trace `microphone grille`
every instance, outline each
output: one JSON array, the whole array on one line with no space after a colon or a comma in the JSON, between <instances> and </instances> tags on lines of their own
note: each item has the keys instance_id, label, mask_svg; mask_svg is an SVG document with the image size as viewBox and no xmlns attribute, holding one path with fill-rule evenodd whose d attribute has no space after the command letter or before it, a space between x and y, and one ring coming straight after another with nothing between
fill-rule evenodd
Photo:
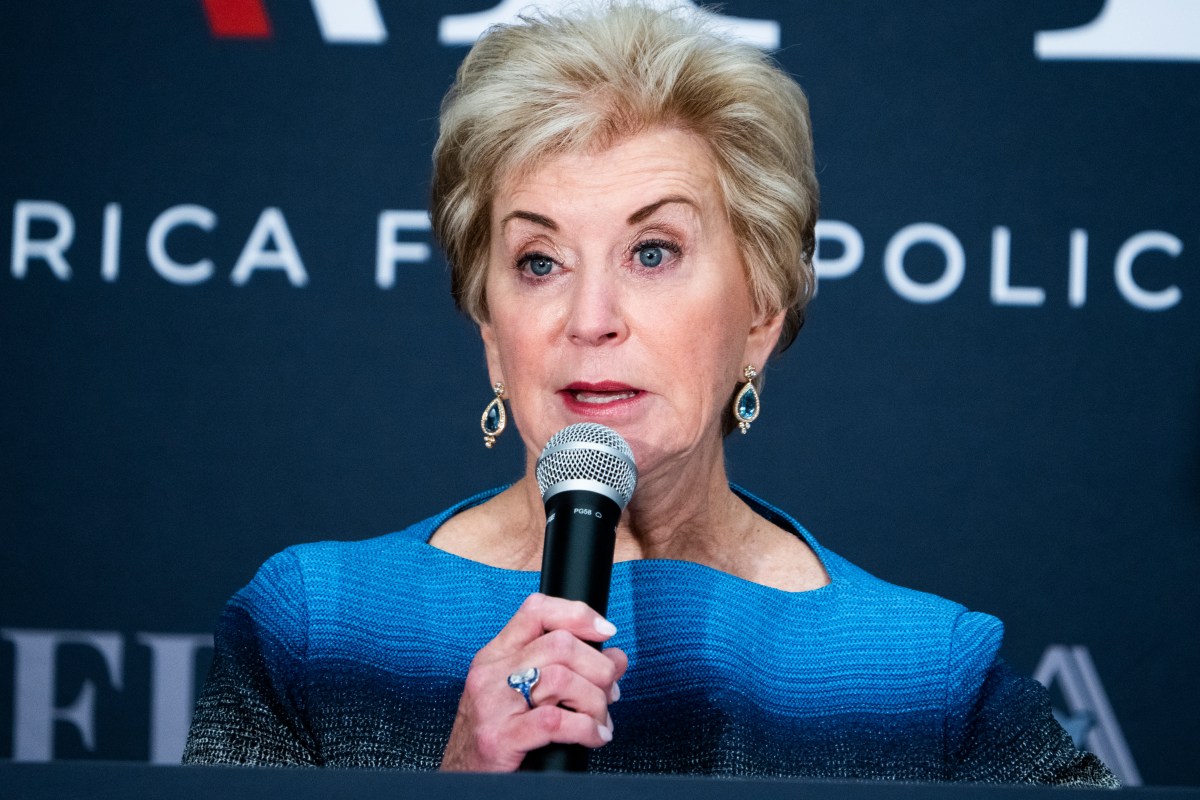
<instances>
[{"instance_id":1,"label":"microphone grille","mask_svg":"<svg viewBox=\"0 0 1200 800\"><path fill-rule=\"evenodd\" d=\"M623 509L628 504L637 482L637 469L630 446L617 432L606 426L595 423L576 423L561 430L550 439L539 457L536 467L536 478L544 500L558 486L569 481L591 481L601 484Z\"/></svg>"}]
</instances>

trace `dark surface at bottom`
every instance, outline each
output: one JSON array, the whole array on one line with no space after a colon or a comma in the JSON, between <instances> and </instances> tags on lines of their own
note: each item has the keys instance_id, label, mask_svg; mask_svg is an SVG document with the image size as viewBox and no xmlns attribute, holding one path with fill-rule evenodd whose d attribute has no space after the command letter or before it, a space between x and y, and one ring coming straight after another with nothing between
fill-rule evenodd
<instances>
[{"instance_id":1,"label":"dark surface at bottom","mask_svg":"<svg viewBox=\"0 0 1200 800\"><path fill-rule=\"evenodd\" d=\"M625 800L710 800L797 798L808 800L947 800L951 797L1024 800L1068 791L1075 800L1113 797L1110 790L983 785L699 778L695 777L546 774L448 774L387 771L228 767L175 767L105 762L61 762L50 764L22 764L0 761L0 796L8 800L34 800L41 798L102 800L136 798L210 799L214 797L253 797L257 800L320 798L386 798L407 797L494 800L499 797L518 797L524 800L567 798L581 800L621 798ZM1168 800L1200 800L1200 787L1120 789L1121 796Z\"/></svg>"}]
</instances>

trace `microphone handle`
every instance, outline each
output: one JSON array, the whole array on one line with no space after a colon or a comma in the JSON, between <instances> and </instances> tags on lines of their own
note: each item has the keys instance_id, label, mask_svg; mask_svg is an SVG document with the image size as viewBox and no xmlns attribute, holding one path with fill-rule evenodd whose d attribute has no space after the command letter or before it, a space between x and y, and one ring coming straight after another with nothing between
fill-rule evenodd
<instances>
[{"instance_id":1,"label":"microphone handle","mask_svg":"<svg viewBox=\"0 0 1200 800\"><path fill-rule=\"evenodd\" d=\"M581 600L606 617L615 544L615 530L621 509L615 501L600 493L586 490L566 490L553 495L545 502L547 518L540 589L545 594L570 600ZM559 771L582 772L587 770L589 749L581 745L554 743L527 753L520 771ZM600 649L600 643L591 643L596 649Z\"/></svg>"}]
</instances>

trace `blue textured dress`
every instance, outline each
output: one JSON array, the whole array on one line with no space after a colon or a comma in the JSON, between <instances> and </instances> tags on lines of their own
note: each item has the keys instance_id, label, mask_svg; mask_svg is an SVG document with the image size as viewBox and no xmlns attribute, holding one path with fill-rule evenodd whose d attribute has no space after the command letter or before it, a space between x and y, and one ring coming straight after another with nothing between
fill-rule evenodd
<instances>
[{"instance_id":1,"label":"blue textured dress","mask_svg":"<svg viewBox=\"0 0 1200 800\"><path fill-rule=\"evenodd\" d=\"M935 596L894 586L873 577L826 549L789 517L739 490L756 512L807 541L831 577L823 589L794 593L768 588L698 564L667 560L628 561L614 565L609 616L619 631L608 643L623 649L630 659L620 701L611 706L615 739L590 755L592 771L1115 785L1112 775L1093 755L1079 752L1052 717L1043 687L1012 672L997 656L1003 633L999 620ZM539 574L494 568L450 554L426 543L448 517L495 494L489 491L395 534L358 542L326 542L292 547L267 561L250 584L231 599L218 625L214 661L193 721L184 762L350 766L432 769L440 765L470 661L538 586Z\"/></svg>"}]
</instances>

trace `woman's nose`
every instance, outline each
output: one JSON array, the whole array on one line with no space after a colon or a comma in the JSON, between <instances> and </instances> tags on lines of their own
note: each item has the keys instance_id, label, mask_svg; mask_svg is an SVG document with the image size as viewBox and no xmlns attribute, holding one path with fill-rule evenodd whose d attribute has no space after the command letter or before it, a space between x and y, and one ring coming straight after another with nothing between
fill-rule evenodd
<instances>
[{"instance_id":1,"label":"woman's nose","mask_svg":"<svg viewBox=\"0 0 1200 800\"><path fill-rule=\"evenodd\" d=\"M589 346L595 346L622 341L628 334L627 320L624 312L619 283L612 270L602 266L586 267L576 270L566 325L567 334L573 343Z\"/></svg>"}]
</instances>

